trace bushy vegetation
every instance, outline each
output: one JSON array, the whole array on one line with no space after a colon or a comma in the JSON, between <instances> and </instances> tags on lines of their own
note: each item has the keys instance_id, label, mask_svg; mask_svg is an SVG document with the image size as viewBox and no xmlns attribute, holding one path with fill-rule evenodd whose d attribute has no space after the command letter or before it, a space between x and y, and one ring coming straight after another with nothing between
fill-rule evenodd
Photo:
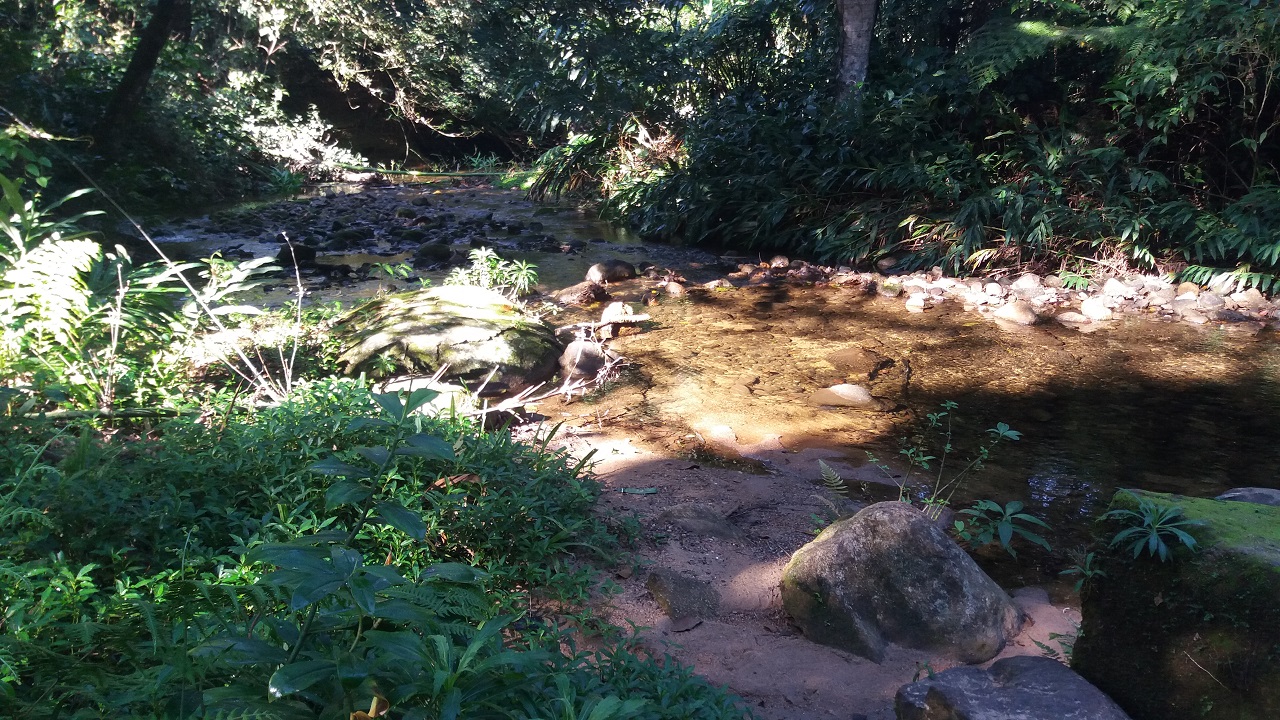
<instances>
[{"instance_id":1,"label":"bushy vegetation","mask_svg":"<svg viewBox=\"0 0 1280 720\"><path fill-rule=\"evenodd\" d=\"M248 718L555 718L592 720L743 717L738 701L665 658L649 657L589 611L599 565L619 561L625 522L612 529L590 512L599 489L580 463L539 443L517 444L506 431L484 432L476 419L418 414L436 393L371 394L362 380L307 379L292 350L278 346L274 365L261 347L240 348L234 330L250 330L266 316L230 299L260 279L263 263L221 261L134 267L124 251L106 252L69 217L55 218L43 196L48 162L11 136L1 147L0 312L5 322L0 371L0 714L13 717ZM294 341L314 327L317 314L297 309L287 318ZM219 346L214 363L196 363L193 348ZM577 649L585 633L599 650Z\"/></svg>"},{"instance_id":2,"label":"bushy vegetation","mask_svg":"<svg viewBox=\"0 0 1280 720\"><path fill-rule=\"evenodd\" d=\"M597 102L584 136L545 160L553 188L569 188L574 178L596 178L608 196L608 209L651 236L689 239L743 249L787 248L834 262L855 262L892 253L906 257L905 267L939 265L960 273L1017 262L1087 272L1098 266L1168 267L1202 283L1225 272L1235 284L1271 286L1278 265L1276 111L1280 11L1273 3L1196 0L1065 2L918 3L881 0L867 84L843 101L833 89L834 20L826 3L730 2L705 18L676 14L615 54L635 53L647 59L632 71L633 84L656 89L655 75L681 90L663 92L665 113ZM584 42L574 56L589 59L595 46ZM679 48L676 60L652 47Z\"/></svg>"},{"instance_id":3,"label":"bushy vegetation","mask_svg":"<svg viewBox=\"0 0 1280 720\"><path fill-rule=\"evenodd\" d=\"M411 414L430 394L372 396L352 381L308 385L280 406L211 423L177 419L156 428L154 439L119 436L103 441L93 428L9 427L0 468L5 556L0 581L6 608L0 638L0 703L21 717L332 717L381 704L393 717L566 718L740 717L732 702L677 667L642 660L624 648L603 653L560 652L573 637L560 629L558 607L581 608L594 579L586 561L616 554L614 536L588 512L597 488L563 455L511 442L506 433L483 433L467 422Z\"/></svg>"}]
</instances>

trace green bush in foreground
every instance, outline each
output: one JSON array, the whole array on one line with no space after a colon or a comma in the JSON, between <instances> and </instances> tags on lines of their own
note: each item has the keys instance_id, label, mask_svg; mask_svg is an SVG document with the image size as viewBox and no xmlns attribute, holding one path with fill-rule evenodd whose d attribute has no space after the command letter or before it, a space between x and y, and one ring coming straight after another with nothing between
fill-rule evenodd
<instances>
[{"instance_id":1,"label":"green bush in foreground","mask_svg":"<svg viewBox=\"0 0 1280 720\"><path fill-rule=\"evenodd\" d=\"M208 426L181 419L164 426L155 440L101 442L89 428L72 433L45 427L9 427L0 447L0 586L5 608L0 631L0 707L8 717L348 718L385 706L392 718L741 718L733 699L671 663L641 659L625 645L593 654L561 652L573 639L538 611L549 603L575 603L586 597L593 576L574 556L606 558L617 543L589 510L598 488L561 454L514 443L503 433L482 433L465 420L424 418L411 412L428 394L372 396L351 382L311 384L286 404Z\"/></svg>"}]
</instances>

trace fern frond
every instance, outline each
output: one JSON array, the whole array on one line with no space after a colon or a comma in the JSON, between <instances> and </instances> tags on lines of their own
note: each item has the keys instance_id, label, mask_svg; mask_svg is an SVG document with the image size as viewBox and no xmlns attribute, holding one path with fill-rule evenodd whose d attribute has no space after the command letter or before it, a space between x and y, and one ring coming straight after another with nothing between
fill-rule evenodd
<instances>
[{"instance_id":1,"label":"fern frond","mask_svg":"<svg viewBox=\"0 0 1280 720\"><path fill-rule=\"evenodd\" d=\"M848 495L849 490L843 479L827 464L823 460L818 461L823 482L826 488L831 492L838 495Z\"/></svg>"}]
</instances>

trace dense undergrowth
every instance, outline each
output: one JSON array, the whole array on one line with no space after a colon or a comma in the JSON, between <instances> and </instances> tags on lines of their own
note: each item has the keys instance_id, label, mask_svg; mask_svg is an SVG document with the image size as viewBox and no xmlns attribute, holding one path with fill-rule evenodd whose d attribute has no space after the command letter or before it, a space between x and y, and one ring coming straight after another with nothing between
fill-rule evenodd
<instances>
[{"instance_id":1,"label":"dense undergrowth","mask_svg":"<svg viewBox=\"0 0 1280 720\"><path fill-rule=\"evenodd\" d=\"M0 701L13 717L347 717L381 698L397 718L631 718L739 717L731 700L677 667L639 658L621 643L599 652L576 651L566 620L588 628L594 625L582 605L594 582L590 562L617 558L617 537L588 512L598 488L563 455L480 431L469 420L428 418L408 412L428 397L372 396L354 381L309 384L280 406L205 422L170 420L139 436L124 431L102 440L96 428L7 423L0 470L5 563L0 570L5 609L0 637Z\"/></svg>"},{"instance_id":2,"label":"dense undergrowth","mask_svg":"<svg viewBox=\"0 0 1280 720\"><path fill-rule=\"evenodd\" d=\"M0 138L0 320L0 677L0 716L29 718L503 718L608 720L626 718L741 718L738 702L668 659L647 656L624 633L592 616L588 599L609 588L598 581L598 567L621 561L634 529L623 520L611 527L590 512L599 490L583 464L545 446L514 443L506 431L486 432L475 418L418 414L435 393L371 394L363 380L328 378L336 350L323 339L327 310L265 313L235 301L267 271L262 262L134 265L123 247L108 252L71 217L55 217L45 191L49 162L12 134Z\"/></svg>"}]
</instances>

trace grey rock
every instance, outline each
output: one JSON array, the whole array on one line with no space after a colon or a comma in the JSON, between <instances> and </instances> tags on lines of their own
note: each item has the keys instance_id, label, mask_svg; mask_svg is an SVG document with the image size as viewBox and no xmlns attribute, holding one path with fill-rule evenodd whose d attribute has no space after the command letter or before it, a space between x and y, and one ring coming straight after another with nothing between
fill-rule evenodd
<instances>
[{"instance_id":1,"label":"grey rock","mask_svg":"<svg viewBox=\"0 0 1280 720\"><path fill-rule=\"evenodd\" d=\"M634 265L618 259L611 259L592 265L586 273L586 280L599 284L605 284L635 278L637 274Z\"/></svg>"},{"instance_id":2,"label":"grey rock","mask_svg":"<svg viewBox=\"0 0 1280 720\"><path fill-rule=\"evenodd\" d=\"M897 693L895 707L897 720L1129 720L1129 716L1110 698L1063 664L1049 658L1029 656L1015 656L996 661L989 669L969 668L953 668L926 679L903 686Z\"/></svg>"},{"instance_id":3,"label":"grey rock","mask_svg":"<svg viewBox=\"0 0 1280 720\"><path fill-rule=\"evenodd\" d=\"M720 599L716 590L708 584L688 575L666 568L654 568L647 577L645 585L663 611L672 619L713 616L718 612Z\"/></svg>"},{"instance_id":4,"label":"grey rock","mask_svg":"<svg viewBox=\"0 0 1280 720\"><path fill-rule=\"evenodd\" d=\"M672 525L692 534L729 539L739 539L743 537L743 533L725 517L711 506L698 503L680 503L669 507L658 515L656 522L660 525Z\"/></svg>"},{"instance_id":5,"label":"grey rock","mask_svg":"<svg viewBox=\"0 0 1280 720\"><path fill-rule=\"evenodd\" d=\"M900 296L903 292L903 286L899 283L887 280L885 281L877 282L875 286L877 294L884 297L893 298Z\"/></svg>"},{"instance_id":6,"label":"grey rock","mask_svg":"<svg viewBox=\"0 0 1280 720\"><path fill-rule=\"evenodd\" d=\"M1071 311L1066 311L1057 314L1054 319L1058 322L1069 325L1074 324L1085 324L1092 321L1083 314Z\"/></svg>"},{"instance_id":7,"label":"grey rock","mask_svg":"<svg viewBox=\"0 0 1280 720\"><path fill-rule=\"evenodd\" d=\"M609 295L602 285L588 281L584 281L555 293L554 297L557 301L567 305L578 306L586 306L611 299Z\"/></svg>"},{"instance_id":8,"label":"grey rock","mask_svg":"<svg viewBox=\"0 0 1280 720\"><path fill-rule=\"evenodd\" d=\"M1242 312L1224 307L1213 311L1209 313L1209 317L1214 321L1235 323L1244 322L1250 320L1250 316Z\"/></svg>"},{"instance_id":9,"label":"grey rock","mask_svg":"<svg viewBox=\"0 0 1280 720\"><path fill-rule=\"evenodd\" d=\"M575 340L566 347L559 360L562 378L565 384L593 380L607 364L617 359L618 355L607 349L602 344L592 340Z\"/></svg>"},{"instance_id":10,"label":"grey rock","mask_svg":"<svg viewBox=\"0 0 1280 720\"><path fill-rule=\"evenodd\" d=\"M935 652L969 663L983 662L995 656L1021 626L1022 615L1009 598L946 533L915 508L900 502L881 502L828 527L817 538L796 552L784 570L781 588L784 607L810 640L840 648L880 662L890 642Z\"/></svg>"},{"instance_id":11,"label":"grey rock","mask_svg":"<svg viewBox=\"0 0 1280 720\"><path fill-rule=\"evenodd\" d=\"M1280 490L1268 488L1246 487L1244 488L1233 488L1219 495L1215 499L1224 501L1243 502L1280 507Z\"/></svg>"},{"instance_id":12,"label":"grey rock","mask_svg":"<svg viewBox=\"0 0 1280 720\"><path fill-rule=\"evenodd\" d=\"M539 318L526 313L496 291L470 286L441 286L413 292L386 295L369 302L346 316L334 327L334 335L345 349L339 358L349 375L369 368L374 357L388 358L409 372L429 373L446 363L452 376L498 369L495 379L517 390L550 379L562 350L552 327Z\"/></svg>"},{"instance_id":13,"label":"grey rock","mask_svg":"<svg viewBox=\"0 0 1280 720\"><path fill-rule=\"evenodd\" d=\"M1200 294L1197 304L1198 309L1210 311L1224 307L1226 303L1225 299L1216 293L1212 292L1205 292Z\"/></svg>"},{"instance_id":14,"label":"grey rock","mask_svg":"<svg viewBox=\"0 0 1280 720\"><path fill-rule=\"evenodd\" d=\"M1034 325L1040 319L1031 304L1020 299L1003 305L992 313L993 317L1026 326Z\"/></svg>"}]
</instances>

